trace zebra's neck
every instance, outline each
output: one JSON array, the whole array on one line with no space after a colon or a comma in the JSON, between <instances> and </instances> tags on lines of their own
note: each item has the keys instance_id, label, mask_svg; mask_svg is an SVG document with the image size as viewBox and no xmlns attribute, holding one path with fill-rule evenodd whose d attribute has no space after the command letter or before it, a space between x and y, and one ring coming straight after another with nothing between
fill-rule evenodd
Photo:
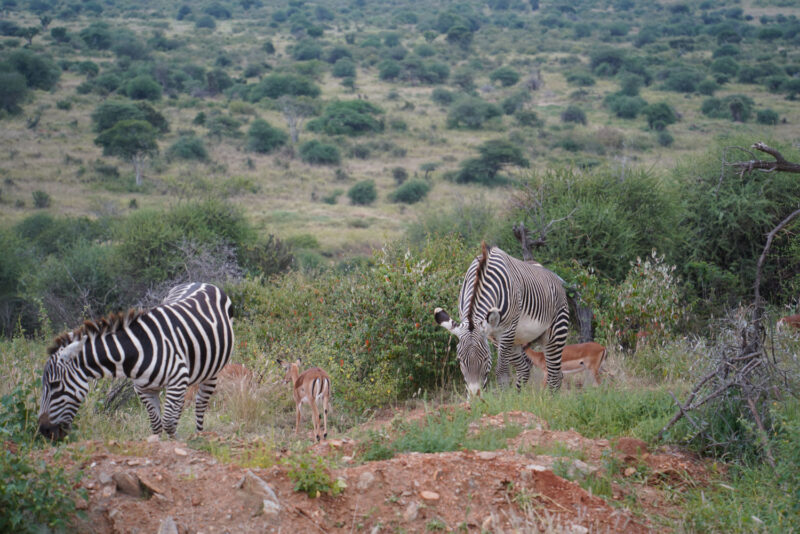
<instances>
[{"instance_id":1,"label":"zebra's neck","mask_svg":"<svg viewBox=\"0 0 800 534\"><path fill-rule=\"evenodd\" d=\"M91 334L84 347L80 360L82 370L88 375L95 378L109 377L114 378L134 378L139 364L141 349L141 344L131 333L129 329L125 327L115 331L96 334Z\"/></svg>"}]
</instances>

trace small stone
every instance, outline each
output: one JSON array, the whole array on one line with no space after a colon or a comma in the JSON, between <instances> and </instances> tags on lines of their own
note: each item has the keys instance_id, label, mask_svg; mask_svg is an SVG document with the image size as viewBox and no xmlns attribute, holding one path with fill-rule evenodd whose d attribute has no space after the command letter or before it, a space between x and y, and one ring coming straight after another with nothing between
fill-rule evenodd
<instances>
[{"instance_id":1,"label":"small stone","mask_svg":"<svg viewBox=\"0 0 800 534\"><path fill-rule=\"evenodd\" d=\"M137 459L131 459L127 461L127 465L130 466L137 466L141 464L142 463L141 460Z\"/></svg>"},{"instance_id":2,"label":"small stone","mask_svg":"<svg viewBox=\"0 0 800 534\"><path fill-rule=\"evenodd\" d=\"M404 519L409 522L413 521L417 518L419 509L419 505L416 501L412 501L405 510L403 514Z\"/></svg>"},{"instance_id":3,"label":"small stone","mask_svg":"<svg viewBox=\"0 0 800 534\"><path fill-rule=\"evenodd\" d=\"M343 444L343 440L328 440L327 443L330 448L341 448Z\"/></svg>"},{"instance_id":4,"label":"small stone","mask_svg":"<svg viewBox=\"0 0 800 534\"><path fill-rule=\"evenodd\" d=\"M160 435L156 434L153 434L146 438L146 442L151 443L156 443L160 441Z\"/></svg>"},{"instance_id":5,"label":"small stone","mask_svg":"<svg viewBox=\"0 0 800 534\"><path fill-rule=\"evenodd\" d=\"M483 460L492 460L496 459L499 455L495 452L489 451L480 451L475 455L479 458Z\"/></svg>"},{"instance_id":6,"label":"small stone","mask_svg":"<svg viewBox=\"0 0 800 534\"><path fill-rule=\"evenodd\" d=\"M353 460L353 456L343 456L341 460L345 463L351 463Z\"/></svg>"},{"instance_id":7,"label":"small stone","mask_svg":"<svg viewBox=\"0 0 800 534\"><path fill-rule=\"evenodd\" d=\"M375 480L375 475L369 471L365 471L360 474L357 484L357 489L361 491L366 491L372 485Z\"/></svg>"},{"instance_id":8,"label":"small stone","mask_svg":"<svg viewBox=\"0 0 800 534\"><path fill-rule=\"evenodd\" d=\"M202 502L202 498L200 496L195 494L191 498L191 502L192 506L198 506L203 503Z\"/></svg>"},{"instance_id":9,"label":"small stone","mask_svg":"<svg viewBox=\"0 0 800 534\"><path fill-rule=\"evenodd\" d=\"M118 472L111 476L116 484L117 491L136 497L141 496L141 489L138 477L134 474L127 472Z\"/></svg>"},{"instance_id":10,"label":"small stone","mask_svg":"<svg viewBox=\"0 0 800 534\"><path fill-rule=\"evenodd\" d=\"M111 519L112 519L117 515L119 514L119 510L117 509L113 509L108 513L108 517Z\"/></svg>"},{"instance_id":11,"label":"small stone","mask_svg":"<svg viewBox=\"0 0 800 534\"><path fill-rule=\"evenodd\" d=\"M139 480L142 486L149 490L151 493L164 495L165 491L163 487L148 476L144 475L140 475ZM160 478L157 474L156 478Z\"/></svg>"},{"instance_id":12,"label":"small stone","mask_svg":"<svg viewBox=\"0 0 800 534\"><path fill-rule=\"evenodd\" d=\"M99 479L100 484L104 485L109 484L112 482L112 477L106 473L105 472L101 472L98 476L98 481Z\"/></svg>"},{"instance_id":13,"label":"small stone","mask_svg":"<svg viewBox=\"0 0 800 534\"><path fill-rule=\"evenodd\" d=\"M89 506L89 504L88 500L80 499L80 498L75 500L75 508L78 510L87 510Z\"/></svg>"},{"instance_id":14,"label":"small stone","mask_svg":"<svg viewBox=\"0 0 800 534\"><path fill-rule=\"evenodd\" d=\"M481 530L482 532L486 532L490 531L491 524L494 518L490 515L485 518L483 522L482 521Z\"/></svg>"},{"instance_id":15,"label":"small stone","mask_svg":"<svg viewBox=\"0 0 800 534\"><path fill-rule=\"evenodd\" d=\"M431 491L425 490L420 492L420 497L423 499L427 501L437 501L440 499L440 495L438 493Z\"/></svg>"},{"instance_id":16,"label":"small stone","mask_svg":"<svg viewBox=\"0 0 800 534\"><path fill-rule=\"evenodd\" d=\"M102 497L109 498L113 496L115 492L115 488L111 486L107 486L103 488L102 493L101 492Z\"/></svg>"},{"instance_id":17,"label":"small stone","mask_svg":"<svg viewBox=\"0 0 800 534\"><path fill-rule=\"evenodd\" d=\"M581 525L573 524L569 528L568 532L571 534L586 534L590 533L588 528Z\"/></svg>"},{"instance_id":18,"label":"small stone","mask_svg":"<svg viewBox=\"0 0 800 534\"><path fill-rule=\"evenodd\" d=\"M624 475L625 477L629 477L636 473L636 468L634 467L629 467L624 470Z\"/></svg>"},{"instance_id":19,"label":"small stone","mask_svg":"<svg viewBox=\"0 0 800 534\"><path fill-rule=\"evenodd\" d=\"M176 524L172 517L170 516L161 521L159 529L156 534L178 534L178 529Z\"/></svg>"},{"instance_id":20,"label":"small stone","mask_svg":"<svg viewBox=\"0 0 800 534\"><path fill-rule=\"evenodd\" d=\"M181 456L187 456L188 454L189 453L185 450L181 448L177 447L175 447L174 452L176 455Z\"/></svg>"},{"instance_id":21,"label":"small stone","mask_svg":"<svg viewBox=\"0 0 800 534\"><path fill-rule=\"evenodd\" d=\"M277 503L278 499L273 489L262 479L256 475L251 470L247 470L244 476L240 487L246 492L253 495L271 500Z\"/></svg>"},{"instance_id":22,"label":"small stone","mask_svg":"<svg viewBox=\"0 0 800 534\"><path fill-rule=\"evenodd\" d=\"M547 471L547 468L544 466L536 464L530 464L526 466L527 471L528 470L540 472Z\"/></svg>"}]
</instances>

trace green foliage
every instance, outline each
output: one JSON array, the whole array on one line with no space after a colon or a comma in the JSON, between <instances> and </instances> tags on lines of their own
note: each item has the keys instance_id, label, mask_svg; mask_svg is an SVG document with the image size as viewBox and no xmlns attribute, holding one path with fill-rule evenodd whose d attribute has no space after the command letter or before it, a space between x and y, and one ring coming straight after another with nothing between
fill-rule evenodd
<instances>
[{"instance_id":1,"label":"green foliage","mask_svg":"<svg viewBox=\"0 0 800 534\"><path fill-rule=\"evenodd\" d=\"M304 162L317 165L338 165L341 161L341 156L338 148L334 145L314 139L306 142L301 145L299 149L300 157Z\"/></svg>"},{"instance_id":2,"label":"green foliage","mask_svg":"<svg viewBox=\"0 0 800 534\"><path fill-rule=\"evenodd\" d=\"M578 70L566 73L566 78L567 82L573 85L580 87L587 87L595 85L596 81L594 77L589 72L582 70Z\"/></svg>"},{"instance_id":3,"label":"green foliage","mask_svg":"<svg viewBox=\"0 0 800 534\"><path fill-rule=\"evenodd\" d=\"M28 88L35 89L49 90L53 88L59 80L61 71L55 63L50 57L38 54L30 50L24 49L17 50L8 55L7 61L15 71L20 73L25 77Z\"/></svg>"},{"instance_id":4,"label":"green foliage","mask_svg":"<svg viewBox=\"0 0 800 534\"><path fill-rule=\"evenodd\" d=\"M768 109L758 110L756 116L756 120L759 124L774 125L778 124L780 118L778 113L770 108L766 108Z\"/></svg>"},{"instance_id":5,"label":"green foliage","mask_svg":"<svg viewBox=\"0 0 800 534\"><path fill-rule=\"evenodd\" d=\"M731 120L735 122L745 122L750 118L754 104L753 100L749 96L740 94L736 94L726 96L722 98L710 98L703 101L701 108L703 114L713 118L718 118Z\"/></svg>"},{"instance_id":6,"label":"green foliage","mask_svg":"<svg viewBox=\"0 0 800 534\"><path fill-rule=\"evenodd\" d=\"M447 128L481 129L489 119L502 116L502 111L500 107L495 104L492 104L479 97L467 96L463 96L453 103L448 112L447 119Z\"/></svg>"},{"instance_id":7,"label":"green foliage","mask_svg":"<svg viewBox=\"0 0 800 534\"><path fill-rule=\"evenodd\" d=\"M36 394L32 382L25 384L18 384L10 392L0 398L0 435L4 441L10 441L19 444L27 444L36 438L38 431L38 418L36 404Z\"/></svg>"},{"instance_id":8,"label":"green foliage","mask_svg":"<svg viewBox=\"0 0 800 534\"><path fill-rule=\"evenodd\" d=\"M112 30L109 24L105 22L100 21L98 22L94 22L79 32L80 37L90 49L99 50L106 50L110 48L112 44L113 38Z\"/></svg>"},{"instance_id":9,"label":"green foliage","mask_svg":"<svg viewBox=\"0 0 800 534\"><path fill-rule=\"evenodd\" d=\"M91 117L94 124L94 131L99 133L109 129L121 120L141 120L149 123L161 133L165 133L170 130L168 123L164 116L153 108L148 102L133 102L117 99L111 99L103 102L92 112Z\"/></svg>"},{"instance_id":10,"label":"green foliage","mask_svg":"<svg viewBox=\"0 0 800 534\"><path fill-rule=\"evenodd\" d=\"M455 94L454 93L443 88L437 87L432 91L431 95L431 99L436 103L443 106L446 106L452 103L455 98Z\"/></svg>"},{"instance_id":11,"label":"green foliage","mask_svg":"<svg viewBox=\"0 0 800 534\"><path fill-rule=\"evenodd\" d=\"M47 192L40 190L36 190L32 192L32 195L34 207L41 209L49 207L51 203L51 196Z\"/></svg>"},{"instance_id":12,"label":"green foliage","mask_svg":"<svg viewBox=\"0 0 800 534\"><path fill-rule=\"evenodd\" d=\"M216 30L216 23L213 17L208 15L204 15L197 18L195 22L195 27L198 29L208 29L212 31Z\"/></svg>"},{"instance_id":13,"label":"green foliage","mask_svg":"<svg viewBox=\"0 0 800 534\"><path fill-rule=\"evenodd\" d=\"M287 133L272 126L266 121L259 118L252 122L247 134L247 149L251 151L264 154L269 153L282 146L288 141L289 137ZM304 162L306 160L304 155Z\"/></svg>"},{"instance_id":14,"label":"green foliage","mask_svg":"<svg viewBox=\"0 0 800 534\"><path fill-rule=\"evenodd\" d=\"M605 105L618 117L628 119L634 119L643 109L647 107L647 103L641 96L627 96L621 93L615 93L607 96L604 100Z\"/></svg>"},{"instance_id":15,"label":"green foliage","mask_svg":"<svg viewBox=\"0 0 800 534\"><path fill-rule=\"evenodd\" d=\"M192 133L182 135L167 149L166 154L168 158L173 159L204 161L208 161L208 154L202 139Z\"/></svg>"},{"instance_id":16,"label":"green foliage","mask_svg":"<svg viewBox=\"0 0 800 534\"><path fill-rule=\"evenodd\" d=\"M663 80L662 89L672 91L687 93L693 92L697 89L697 85L703 80L704 74L698 71L684 67L677 67L668 69L662 73Z\"/></svg>"},{"instance_id":17,"label":"green foliage","mask_svg":"<svg viewBox=\"0 0 800 534\"><path fill-rule=\"evenodd\" d=\"M315 99L321 93L320 88L311 81L304 77L293 74L279 74L275 73L267 76L257 84L252 87L248 95L249 100L256 103L264 98L276 99L284 95L299 96L307 96Z\"/></svg>"},{"instance_id":18,"label":"green foliage","mask_svg":"<svg viewBox=\"0 0 800 534\"><path fill-rule=\"evenodd\" d=\"M27 81L24 75L17 72L0 72L0 109L12 114L18 113L22 110L21 105L28 94Z\"/></svg>"},{"instance_id":19,"label":"green foliage","mask_svg":"<svg viewBox=\"0 0 800 534\"><path fill-rule=\"evenodd\" d=\"M375 117L382 114L384 110L364 100L334 101L326 107L322 116L307 123L307 130L318 132L323 132L329 135L344 135L355 136L384 131L383 121Z\"/></svg>"},{"instance_id":20,"label":"green foliage","mask_svg":"<svg viewBox=\"0 0 800 534\"><path fill-rule=\"evenodd\" d=\"M373 203L377 199L377 194L374 181L372 180L364 180L353 185L347 192L347 194L353 204L360 205L368 205Z\"/></svg>"},{"instance_id":21,"label":"green foliage","mask_svg":"<svg viewBox=\"0 0 800 534\"><path fill-rule=\"evenodd\" d=\"M577 123L586 125L587 121L585 112L579 107L575 105L569 105L561 114L561 120L564 122L570 122Z\"/></svg>"},{"instance_id":22,"label":"green foliage","mask_svg":"<svg viewBox=\"0 0 800 534\"><path fill-rule=\"evenodd\" d=\"M284 464L288 466L287 476L295 482L294 491L304 492L311 498L319 497L323 492L334 497L343 491L345 486L341 480L333 480L329 469L323 456L307 453L301 453L285 457Z\"/></svg>"},{"instance_id":23,"label":"green foliage","mask_svg":"<svg viewBox=\"0 0 800 534\"><path fill-rule=\"evenodd\" d=\"M101 132L95 140L95 144L102 146L104 155L118 156L124 159L129 159L136 156L156 153L159 149L156 140L158 132L150 123L143 120L127 119L116 123L110 128Z\"/></svg>"},{"instance_id":24,"label":"green foliage","mask_svg":"<svg viewBox=\"0 0 800 534\"><path fill-rule=\"evenodd\" d=\"M530 228L537 228L537 220L552 221L570 216L565 220L553 225L547 236L547 245L537 251L537 260L546 265L567 264L574 259L586 267L594 268L604 279L623 280L628 272L630 264L638 257L648 257L653 249L669 254L674 250L676 230L681 214L680 205L665 181L653 173L639 169L627 172L623 181L613 170L602 167L583 172L573 169L553 169L541 175L535 174L525 181L519 201L519 209L509 215L507 226L511 226L511 221L522 221ZM506 250L515 250L519 245L508 232L508 242L499 243Z\"/></svg>"},{"instance_id":25,"label":"green foliage","mask_svg":"<svg viewBox=\"0 0 800 534\"><path fill-rule=\"evenodd\" d=\"M511 67L505 66L497 69L490 73L489 78L492 82L499 82L504 87L509 87L514 85L519 81L520 77L519 73Z\"/></svg>"},{"instance_id":26,"label":"green foliage","mask_svg":"<svg viewBox=\"0 0 800 534\"><path fill-rule=\"evenodd\" d=\"M161 85L149 75L140 75L130 80L125 84L124 89L125 94L130 98L136 100L145 100L156 101L160 100L162 93Z\"/></svg>"},{"instance_id":27,"label":"green foliage","mask_svg":"<svg viewBox=\"0 0 800 534\"><path fill-rule=\"evenodd\" d=\"M647 118L648 126L652 129L662 129L666 126L677 122L677 115L671 106L665 102L660 102L648 105L641 110L643 115ZM656 128L659 123L663 126L660 128Z\"/></svg>"},{"instance_id":28,"label":"green foliage","mask_svg":"<svg viewBox=\"0 0 800 534\"><path fill-rule=\"evenodd\" d=\"M393 192L389 195L389 199L393 202L397 202L411 204L418 202L424 199L430 190L431 186L425 179L414 179L406 182L401 185Z\"/></svg>"},{"instance_id":29,"label":"green foliage","mask_svg":"<svg viewBox=\"0 0 800 534\"><path fill-rule=\"evenodd\" d=\"M467 160L461 163L461 168L455 176L455 181L459 183L480 183L484 185L498 185L506 182L504 178L498 176L498 172L505 166L510 165L525 167L529 166L529 161L524 157L520 148L507 140L496 139L485 142L478 149L481 157Z\"/></svg>"},{"instance_id":30,"label":"green foliage","mask_svg":"<svg viewBox=\"0 0 800 534\"><path fill-rule=\"evenodd\" d=\"M316 40L310 39L303 39L294 46L292 48L292 55L295 60L300 61L304 61L320 59L322 56L322 47Z\"/></svg>"},{"instance_id":31,"label":"green foliage","mask_svg":"<svg viewBox=\"0 0 800 534\"><path fill-rule=\"evenodd\" d=\"M333 66L331 72L334 77L343 78L356 76L356 66L355 62L351 59L345 57L338 60L336 62Z\"/></svg>"}]
</instances>

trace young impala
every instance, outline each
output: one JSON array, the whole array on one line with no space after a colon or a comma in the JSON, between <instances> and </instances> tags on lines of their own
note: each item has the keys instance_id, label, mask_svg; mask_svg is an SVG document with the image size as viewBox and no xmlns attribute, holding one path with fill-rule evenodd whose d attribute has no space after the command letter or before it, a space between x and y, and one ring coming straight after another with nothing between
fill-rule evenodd
<instances>
[{"instance_id":1,"label":"young impala","mask_svg":"<svg viewBox=\"0 0 800 534\"><path fill-rule=\"evenodd\" d=\"M583 344L565 345L562 354L562 372L566 374L589 370L592 374L596 384L600 384L599 372L606 355L606 350L604 346L594 342L581 343ZM544 383L547 384L547 375L545 358L542 352L533 351L531 348L526 348L525 352L531 362L543 371L544 379Z\"/></svg>"},{"instance_id":2,"label":"young impala","mask_svg":"<svg viewBox=\"0 0 800 534\"><path fill-rule=\"evenodd\" d=\"M322 439L327 438L327 416L329 408L331 389L330 377L325 371L317 367L310 368L300 374L301 359L299 359L292 363L277 361L287 371L283 383L293 383L293 396L296 406L296 425L295 434L299 433L301 414L301 407L303 403L309 404L312 411L312 419L316 441L321 441L320 432L320 416L318 404L321 404L323 412L323 428Z\"/></svg>"},{"instance_id":3,"label":"young impala","mask_svg":"<svg viewBox=\"0 0 800 534\"><path fill-rule=\"evenodd\" d=\"M792 315L781 318L777 323L777 328L779 331L783 329L784 325L793 327L794 328L800 330L800 314L795 314L797 315Z\"/></svg>"}]
</instances>

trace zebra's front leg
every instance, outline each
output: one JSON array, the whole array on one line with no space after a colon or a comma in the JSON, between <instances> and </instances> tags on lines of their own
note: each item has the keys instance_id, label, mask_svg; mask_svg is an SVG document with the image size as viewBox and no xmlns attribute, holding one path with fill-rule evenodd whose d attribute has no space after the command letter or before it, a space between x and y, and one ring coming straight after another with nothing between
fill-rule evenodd
<instances>
[{"instance_id":1,"label":"zebra's front leg","mask_svg":"<svg viewBox=\"0 0 800 534\"><path fill-rule=\"evenodd\" d=\"M516 356L513 358L512 362L515 368L517 378L516 381L516 386L518 390L521 390L523 384L527 384L529 380L531 372L531 362L525 354L524 350L524 346L517 346Z\"/></svg>"},{"instance_id":2,"label":"zebra's front leg","mask_svg":"<svg viewBox=\"0 0 800 534\"><path fill-rule=\"evenodd\" d=\"M134 389L138 396L145 406L148 413L153 434L160 435L162 431L162 424L159 394L159 390L144 390L134 385Z\"/></svg>"},{"instance_id":3,"label":"zebra's front leg","mask_svg":"<svg viewBox=\"0 0 800 534\"><path fill-rule=\"evenodd\" d=\"M179 419L183 408L187 386L185 380L178 383L167 387L166 392L166 396L164 406L163 423L164 429L171 438L175 439Z\"/></svg>"},{"instance_id":4,"label":"zebra's front leg","mask_svg":"<svg viewBox=\"0 0 800 534\"><path fill-rule=\"evenodd\" d=\"M504 352L504 347L500 342L496 346L497 359L496 372L496 379L498 384L501 388L505 388L510 384L511 378L508 358Z\"/></svg>"},{"instance_id":5,"label":"zebra's front leg","mask_svg":"<svg viewBox=\"0 0 800 534\"><path fill-rule=\"evenodd\" d=\"M215 391L218 380L217 375L209 378L205 381L199 384L198 390L195 401L195 408L196 432L202 432L204 427L204 415L207 409L211 397Z\"/></svg>"},{"instance_id":6,"label":"zebra's front leg","mask_svg":"<svg viewBox=\"0 0 800 534\"><path fill-rule=\"evenodd\" d=\"M559 313L553 325L548 332L544 353L547 372L547 383L548 387L552 392L560 389L562 383L563 375L561 369L563 348L565 344L568 331L568 324L569 318L568 309L564 308Z\"/></svg>"}]
</instances>

